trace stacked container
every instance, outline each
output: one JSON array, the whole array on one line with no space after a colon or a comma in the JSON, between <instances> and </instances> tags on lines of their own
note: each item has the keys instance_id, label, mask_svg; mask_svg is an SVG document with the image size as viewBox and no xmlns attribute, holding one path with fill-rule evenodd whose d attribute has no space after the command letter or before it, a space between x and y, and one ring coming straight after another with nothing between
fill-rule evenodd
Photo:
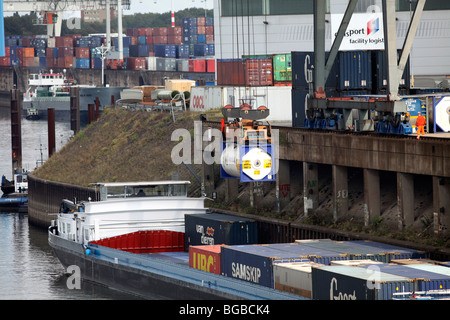
<instances>
[{"instance_id":1,"label":"stacked container","mask_svg":"<svg viewBox=\"0 0 450 320\"><path fill-rule=\"evenodd\" d=\"M205 246L189 246L189 267L221 275L221 247L225 245L207 245Z\"/></svg>"},{"instance_id":2,"label":"stacked container","mask_svg":"<svg viewBox=\"0 0 450 320\"><path fill-rule=\"evenodd\" d=\"M185 215L186 245L212 245L223 244L232 245L255 244L258 242L257 224L254 220L227 215L219 214L198 214L194 215Z\"/></svg>"},{"instance_id":3,"label":"stacked container","mask_svg":"<svg viewBox=\"0 0 450 320\"><path fill-rule=\"evenodd\" d=\"M311 299L312 297L312 267L319 267L324 265L318 264L314 262L308 262L286 263L275 263L273 267L274 279L274 289L280 290L305 297Z\"/></svg>"},{"instance_id":4,"label":"stacked container","mask_svg":"<svg viewBox=\"0 0 450 320\"><path fill-rule=\"evenodd\" d=\"M275 263L294 262L302 262L309 261L294 253L275 249L261 245L244 245L240 246L222 247L221 256L221 270L223 275L229 277L254 283L271 288L274 286L273 266Z\"/></svg>"},{"instance_id":5,"label":"stacked container","mask_svg":"<svg viewBox=\"0 0 450 320\"><path fill-rule=\"evenodd\" d=\"M365 268L350 266L325 266L312 269L312 296L314 300L392 300L394 293L404 292L412 292L416 289L414 281L407 277L381 272L374 272Z\"/></svg>"}]
</instances>

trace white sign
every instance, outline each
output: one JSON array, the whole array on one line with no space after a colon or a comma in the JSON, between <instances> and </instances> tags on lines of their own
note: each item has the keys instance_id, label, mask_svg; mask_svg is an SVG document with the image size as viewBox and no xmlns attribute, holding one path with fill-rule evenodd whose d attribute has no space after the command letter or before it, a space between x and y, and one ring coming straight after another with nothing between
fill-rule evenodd
<instances>
[{"instance_id":1,"label":"white sign","mask_svg":"<svg viewBox=\"0 0 450 320\"><path fill-rule=\"evenodd\" d=\"M340 47L339 51L366 50L384 50L384 38L383 17L382 12L376 12L372 13L354 13L350 21ZM331 14L332 42L335 39L344 15L342 14Z\"/></svg>"}]
</instances>

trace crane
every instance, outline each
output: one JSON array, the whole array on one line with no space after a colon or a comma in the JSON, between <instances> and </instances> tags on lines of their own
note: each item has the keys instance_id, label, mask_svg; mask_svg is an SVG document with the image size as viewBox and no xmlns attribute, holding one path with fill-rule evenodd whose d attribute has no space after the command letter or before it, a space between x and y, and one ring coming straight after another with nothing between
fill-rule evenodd
<instances>
[{"instance_id":1,"label":"crane","mask_svg":"<svg viewBox=\"0 0 450 320\"><path fill-rule=\"evenodd\" d=\"M60 36L62 23L62 12L67 11L76 11L89 10L106 9L106 0L23 0L19 1L9 0L3 0L3 12L38 12L41 16L36 23L39 24L43 24L47 25L47 34L50 35ZM122 0L122 6L129 10L130 4L130 0ZM110 0L112 6L117 6L120 0Z\"/></svg>"}]
</instances>

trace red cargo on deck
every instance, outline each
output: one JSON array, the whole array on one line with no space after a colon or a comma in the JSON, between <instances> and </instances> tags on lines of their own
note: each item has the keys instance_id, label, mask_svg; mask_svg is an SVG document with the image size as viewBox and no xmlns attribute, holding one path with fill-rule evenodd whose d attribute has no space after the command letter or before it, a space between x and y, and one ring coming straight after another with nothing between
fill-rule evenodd
<instances>
[{"instance_id":1,"label":"red cargo on deck","mask_svg":"<svg viewBox=\"0 0 450 320\"><path fill-rule=\"evenodd\" d=\"M150 231L141 231L103 239L91 242L94 244L125 251L133 253L145 253L168 252L175 252L184 251L185 245L184 238L185 240L185 234L181 232L177 232L165 230L154 230Z\"/></svg>"},{"instance_id":2,"label":"red cargo on deck","mask_svg":"<svg viewBox=\"0 0 450 320\"><path fill-rule=\"evenodd\" d=\"M222 245L215 245L193 246L189 246L189 267L217 274L221 274L221 247L226 245L220 244Z\"/></svg>"}]
</instances>

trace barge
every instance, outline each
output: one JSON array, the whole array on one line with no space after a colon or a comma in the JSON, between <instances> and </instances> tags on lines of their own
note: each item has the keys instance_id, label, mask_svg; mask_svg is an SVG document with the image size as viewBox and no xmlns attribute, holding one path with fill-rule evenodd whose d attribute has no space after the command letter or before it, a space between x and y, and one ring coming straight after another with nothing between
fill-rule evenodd
<instances>
[{"instance_id":1,"label":"barge","mask_svg":"<svg viewBox=\"0 0 450 320\"><path fill-rule=\"evenodd\" d=\"M53 221L48 233L48 240L56 255L65 268L78 268L81 278L122 292L149 299L215 299L286 300L291 299L300 300L305 298L291 294L192 268L186 263L177 263L175 258L167 259L167 255L154 253L172 251L184 251L184 220L186 214L193 215L206 213L203 198L187 198L188 181L163 181L159 182L98 183L100 197L94 201L79 202L64 200L57 220ZM123 237L127 239L127 248L123 250L105 246L107 241L114 242ZM145 246L137 239L147 237Z\"/></svg>"}]
</instances>

